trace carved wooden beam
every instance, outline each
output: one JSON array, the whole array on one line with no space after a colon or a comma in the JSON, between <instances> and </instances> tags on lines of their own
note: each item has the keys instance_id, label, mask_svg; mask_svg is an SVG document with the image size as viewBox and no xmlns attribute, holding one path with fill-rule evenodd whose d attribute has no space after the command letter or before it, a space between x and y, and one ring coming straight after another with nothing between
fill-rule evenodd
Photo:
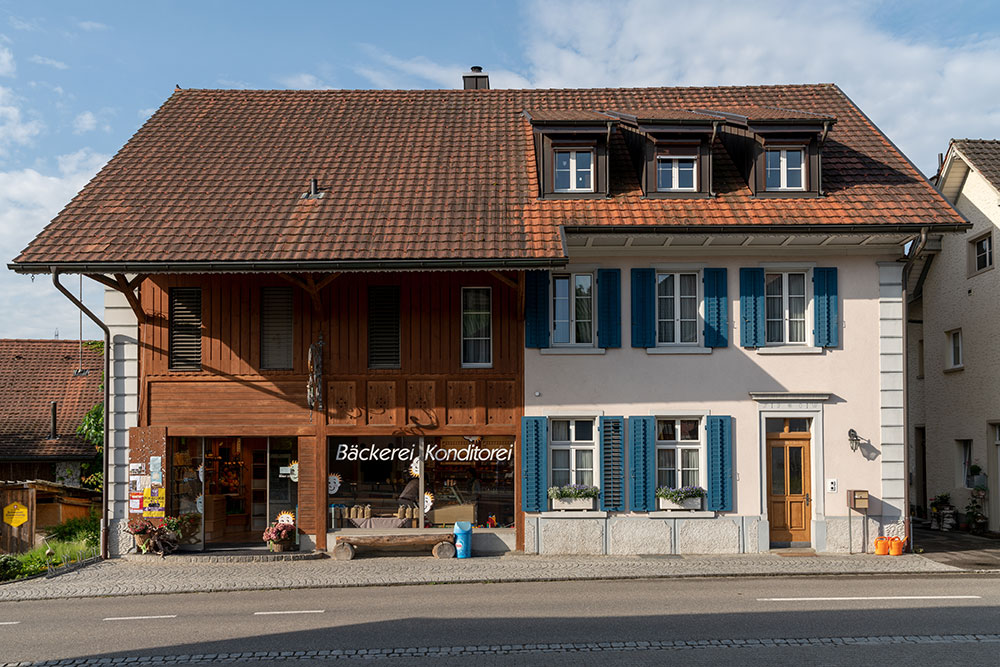
<instances>
[{"instance_id":1,"label":"carved wooden beam","mask_svg":"<svg viewBox=\"0 0 1000 667\"><path fill-rule=\"evenodd\" d=\"M135 292L135 288L130 286L133 284L125 278L124 274L115 274L115 278L117 282L117 290L123 293L136 316L139 324L145 323L146 317L139 300Z\"/></svg>"},{"instance_id":2,"label":"carved wooden beam","mask_svg":"<svg viewBox=\"0 0 1000 667\"><path fill-rule=\"evenodd\" d=\"M519 285L515 281L509 278L498 271L490 271L489 273L495 278L504 284L513 289L517 289Z\"/></svg>"},{"instance_id":3,"label":"carved wooden beam","mask_svg":"<svg viewBox=\"0 0 1000 667\"><path fill-rule=\"evenodd\" d=\"M89 278L114 290L119 290L119 286L116 281L103 275L99 274L84 274Z\"/></svg>"}]
</instances>

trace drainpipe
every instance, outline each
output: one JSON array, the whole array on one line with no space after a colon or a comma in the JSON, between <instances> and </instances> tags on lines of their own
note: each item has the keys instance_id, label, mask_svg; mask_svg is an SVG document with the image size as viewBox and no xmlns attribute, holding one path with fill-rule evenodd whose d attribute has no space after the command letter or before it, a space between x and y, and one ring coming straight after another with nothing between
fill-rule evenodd
<instances>
[{"instance_id":1,"label":"drainpipe","mask_svg":"<svg viewBox=\"0 0 1000 667\"><path fill-rule=\"evenodd\" d=\"M108 559L108 509L109 459L111 454L109 446L109 424L110 402L111 368L110 362L111 356L111 340L110 331L106 324L101 320L67 289L59 281L59 270L53 267L52 272L53 285L73 303L76 307L90 318L104 332L104 385L103 434L103 458L102 507L100 530L100 546L102 559Z\"/></svg>"},{"instance_id":2,"label":"drainpipe","mask_svg":"<svg viewBox=\"0 0 1000 667\"><path fill-rule=\"evenodd\" d=\"M711 137L708 146L708 156L710 168L709 181L709 196L712 198L716 197L716 192L714 188L714 166L713 151L714 141L717 136L721 121L713 121Z\"/></svg>"}]
</instances>

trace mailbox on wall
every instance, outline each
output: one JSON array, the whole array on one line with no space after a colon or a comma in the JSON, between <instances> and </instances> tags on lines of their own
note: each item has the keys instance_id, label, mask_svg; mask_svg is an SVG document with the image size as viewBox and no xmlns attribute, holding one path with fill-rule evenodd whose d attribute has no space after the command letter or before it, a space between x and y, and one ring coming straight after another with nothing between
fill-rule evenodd
<instances>
[{"instance_id":1,"label":"mailbox on wall","mask_svg":"<svg viewBox=\"0 0 1000 667\"><path fill-rule=\"evenodd\" d=\"M847 504L850 509L859 510L865 510L869 509L869 492L866 490L847 490Z\"/></svg>"}]
</instances>

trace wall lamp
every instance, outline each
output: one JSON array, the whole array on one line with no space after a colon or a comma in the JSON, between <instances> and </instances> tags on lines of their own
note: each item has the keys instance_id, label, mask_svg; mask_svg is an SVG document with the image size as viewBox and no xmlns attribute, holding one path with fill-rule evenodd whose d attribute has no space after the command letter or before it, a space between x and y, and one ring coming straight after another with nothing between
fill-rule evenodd
<instances>
[{"instance_id":1,"label":"wall lamp","mask_svg":"<svg viewBox=\"0 0 1000 667\"><path fill-rule=\"evenodd\" d=\"M848 437L850 445L852 451L856 451L860 445L861 439L856 430L852 428L848 432Z\"/></svg>"}]
</instances>

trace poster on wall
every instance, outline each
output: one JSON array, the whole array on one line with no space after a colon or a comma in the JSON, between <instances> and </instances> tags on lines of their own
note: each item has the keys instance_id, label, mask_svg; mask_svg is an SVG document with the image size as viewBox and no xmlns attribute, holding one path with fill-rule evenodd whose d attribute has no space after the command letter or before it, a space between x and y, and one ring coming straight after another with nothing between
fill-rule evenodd
<instances>
[{"instance_id":1,"label":"poster on wall","mask_svg":"<svg viewBox=\"0 0 1000 667\"><path fill-rule=\"evenodd\" d=\"M149 462L150 482L153 485L162 486L163 481L162 478L162 457L156 456L150 458Z\"/></svg>"},{"instance_id":2,"label":"poster on wall","mask_svg":"<svg viewBox=\"0 0 1000 667\"><path fill-rule=\"evenodd\" d=\"M144 518L163 518L165 515L165 490L162 488L146 488L143 493L143 503L142 514Z\"/></svg>"},{"instance_id":3,"label":"poster on wall","mask_svg":"<svg viewBox=\"0 0 1000 667\"><path fill-rule=\"evenodd\" d=\"M141 514L143 511L143 502L144 496L142 492L130 492L129 497L129 514Z\"/></svg>"}]
</instances>

